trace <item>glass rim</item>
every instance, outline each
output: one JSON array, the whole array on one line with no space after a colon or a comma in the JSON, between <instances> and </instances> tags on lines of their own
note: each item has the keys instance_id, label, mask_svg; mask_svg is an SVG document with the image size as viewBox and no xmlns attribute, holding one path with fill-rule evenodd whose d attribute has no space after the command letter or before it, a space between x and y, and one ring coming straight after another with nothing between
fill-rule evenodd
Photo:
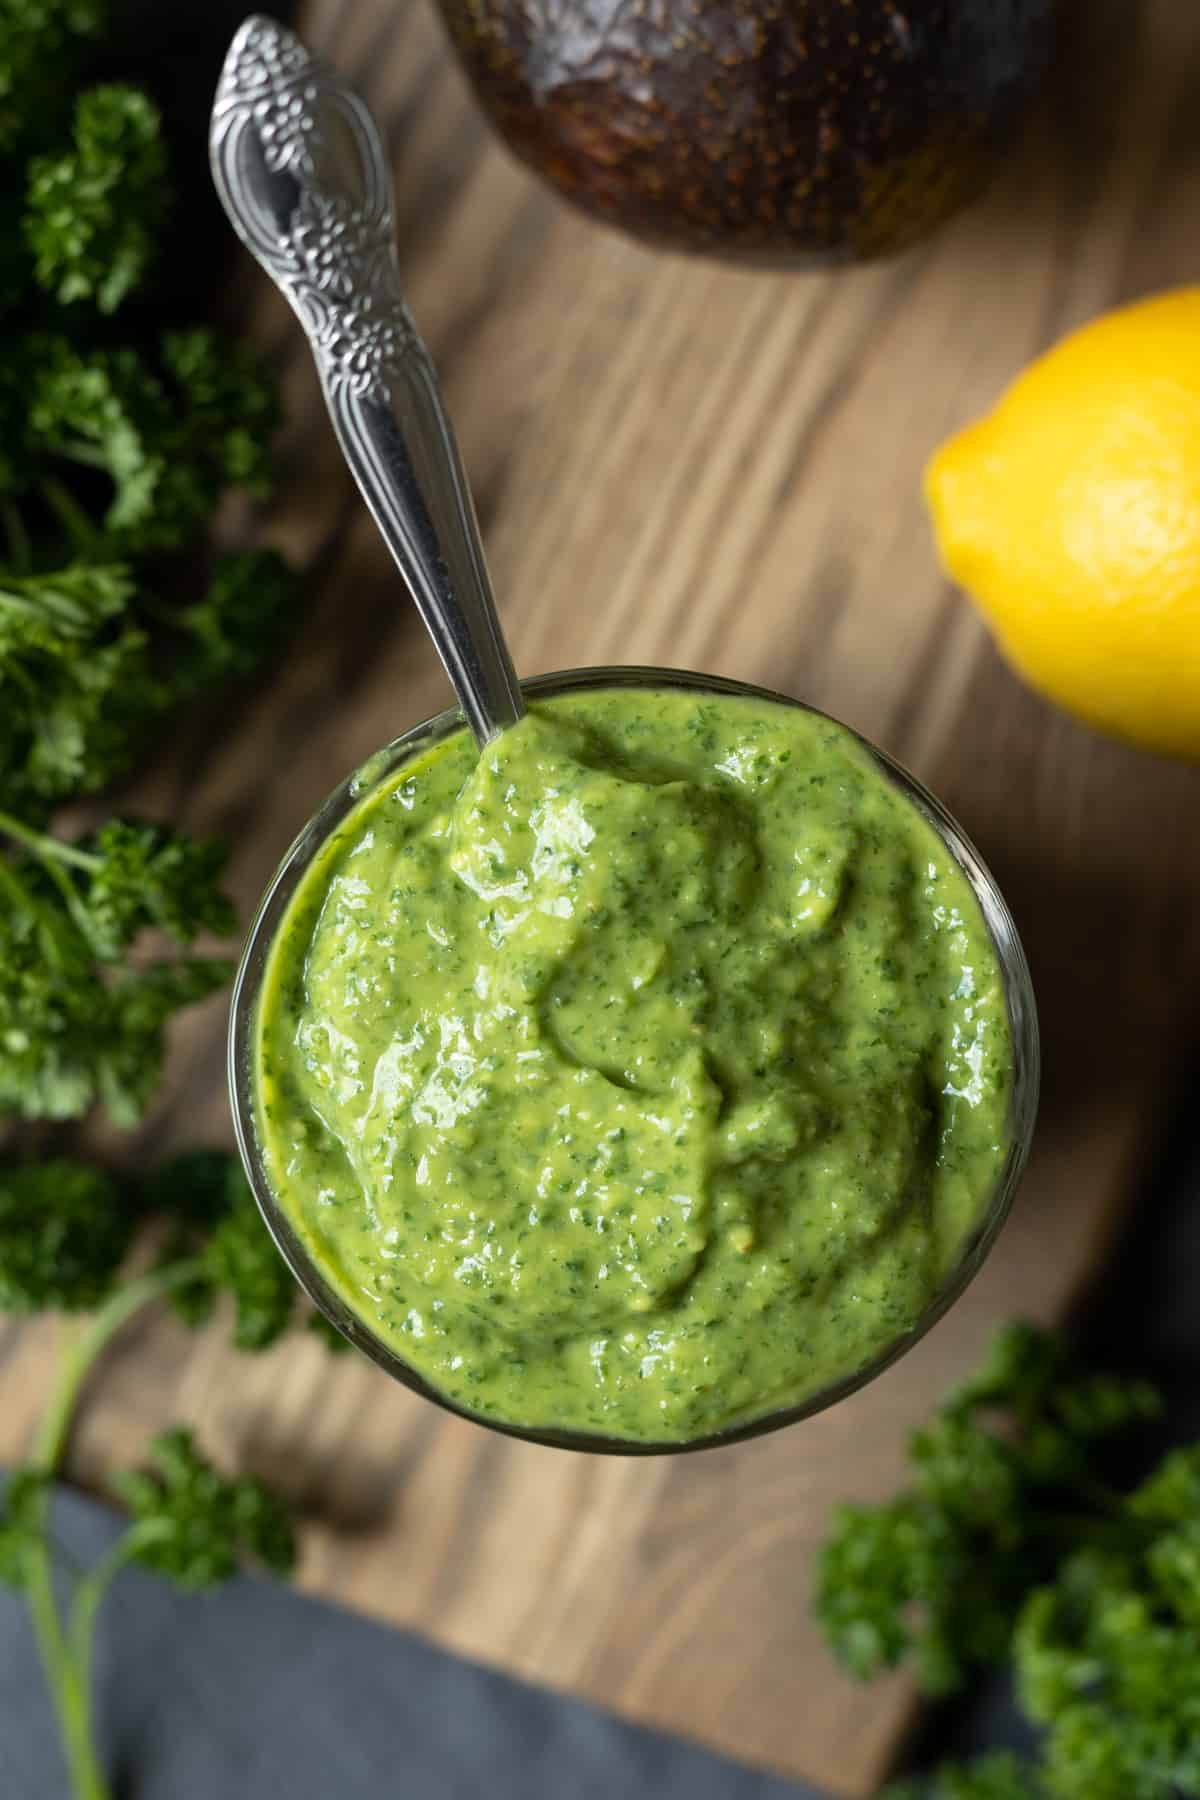
<instances>
[{"instance_id":1,"label":"glass rim","mask_svg":"<svg viewBox=\"0 0 1200 1800\"><path fill-rule=\"evenodd\" d=\"M454 705L400 734L340 782L292 841L259 902L243 948L232 991L227 1044L227 1075L236 1142L249 1183L269 1232L297 1282L320 1312L362 1353L409 1389L450 1413L505 1435L546 1447L631 1456L682 1454L740 1443L781 1429L825 1410L873 1381L914 1347L962 1295L986 1260L1007 1217L1029 1156L1038 1108L1040 1053L1036 1004L1028 964L1014 920L998 885L970 838L946 808L907 768L863 735L814 705L764 687L710 674L644 665L614 665L558 671L521 681L522 692L535 699L595 688L677 689L769 701L826 718L850 734L931 826L963 872L975 896L1000 967L1007 1008L1012 1067L1007 1120L1008 1150L992 1190L944 1283L913 1325L857 1369L790 1405L776 1408L721 1430L682 1440L634 1440L573 1427L527 1426L478 1413L443 1394L355 1314L315 1261L274 1190L258 1140L254 1090L254 1043L258 1000L275 935L294 896L323 846L368 794L424 751L465 727L462 710Z\"/></svg>"}]
</instances>

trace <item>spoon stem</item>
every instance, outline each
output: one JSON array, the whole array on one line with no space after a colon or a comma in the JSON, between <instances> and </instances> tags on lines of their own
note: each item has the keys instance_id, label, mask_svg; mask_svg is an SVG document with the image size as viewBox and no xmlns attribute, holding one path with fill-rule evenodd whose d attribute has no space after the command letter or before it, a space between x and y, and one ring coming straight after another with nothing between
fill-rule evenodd
<instances>
[{"instance_id":1,"label":"spoon stem","mask_svg":"<svg viewBox=\"0 0 1200 1800\"><path fill-rule=\"evenodd\" d=\"M525 709L520 686L501 630L470 490L431 358L417 333L402 294L395 238L390 170L379 132L366 106L290 32L268 18L253 16L240 27L228 52L213 108L209 151L215 186L238 235L287 298L307 334L339 445L441 658L480 747L518 720Z\"/></svg>"}]
</instances>

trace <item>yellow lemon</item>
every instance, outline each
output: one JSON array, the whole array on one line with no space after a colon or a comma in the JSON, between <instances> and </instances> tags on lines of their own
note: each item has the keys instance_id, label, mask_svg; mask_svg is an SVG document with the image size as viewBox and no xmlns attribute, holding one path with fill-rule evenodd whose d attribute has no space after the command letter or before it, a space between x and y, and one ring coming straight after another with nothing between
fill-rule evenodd
<instances>
[{"instance_id":1,"label":"yellow lemon","mask_svg":"<svg viewBox=\"0 0 1200 1800\"><path fill-rule=\"evenodd\" d=\"M949 440L931 459L925 485L942 561L952 577L973 596L993 629L1003 653L1034 687L1095 726L1154 750L1200 758L1200 292L1200 287L1180 290L1113 312L1070 336L1028 368L989 416Z\"/></svg>"}]
</instances>

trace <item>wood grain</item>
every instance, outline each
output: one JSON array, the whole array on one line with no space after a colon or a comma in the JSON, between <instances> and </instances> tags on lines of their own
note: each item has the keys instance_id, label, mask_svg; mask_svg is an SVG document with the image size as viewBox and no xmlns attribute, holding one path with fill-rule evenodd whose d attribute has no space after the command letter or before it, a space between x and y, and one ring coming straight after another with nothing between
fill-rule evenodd
<instances>
[{"instance_id":1,"label":"wood grain","mask_svg":"<svg viewBox=\"0 0 1200 1800\"><path fill-rule=\"evenodd\" d=\"M1012 1221L981 1280L918 1351L864 1393L801 1428L734 1450L675 1460L622 1462L522 1447L438 1414L363 1365L328 1360L315 1342L296 1341L251 1361L157 1319L136 1328L111 1356L74 1444L72 1473L94 1486L166 1417L189 1416L217 1451L280 1479L313 1514L305 1585L477 1656L854 1796L873 1790L913 1712L902 1681L858 1691L834 1675L806 1618L813 1554L836 1498L883 1494L897 1481L906 1431L971 1359L998 1316L1061 1316L1100 1263L1113 1223L1130 1199L1176 1051L1194 1035L1200 949L1200 773L1137 755L1086 733L1024 691L1000 664L972 610L940 580L917 493L926 454L1054 337L1111 302L1192 276L1200 244L1200 17L1176 0L1121 1L1081 0L1069 9L1053 98L989 201L903 263L825 277L752 275L650 255L567 214L488 142L426 7L402 0L313 0L301 24L351 74L387 124L397 177L401 252L414 310L441 366L477 493L506 624L523 672L605 661L663 661L771 683L829 708L909 762L962 817L1007 889L1028 944L1043 1011L1047 1081L1038 1150ZM236 840L235 887L247 911L298 825L350 766L446 699L443 680L336 460L311 372L289 317L241 263L225 301L285 370L285 499L264 530L313 569L313 612L288 660L236 709L188 725L136 800ZM219 1002L179 1030L167 1096L132 1152L228 1138ZM44 1382L53 1326L0 1334L0 1458L20 1452Z\"/></svg>"}]
</instances>

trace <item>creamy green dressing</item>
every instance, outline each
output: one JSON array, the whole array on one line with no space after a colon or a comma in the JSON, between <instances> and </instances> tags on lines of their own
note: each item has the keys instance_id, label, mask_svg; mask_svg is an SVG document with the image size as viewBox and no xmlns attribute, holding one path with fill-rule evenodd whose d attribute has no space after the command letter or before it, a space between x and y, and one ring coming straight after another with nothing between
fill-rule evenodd
<instances>
[{"instance_id":1,"label":"creamy green dressing","mask_svg":"<svg viewBox=\"0 0 1200 1800\"><path fill-rule=\"evenodd\" d=\"M284 1212L326 1279L373 1334L455 1404L505 1423L664 1443L708 1435L802 1401L859 1369L914 1326L939 1291L980 1221L1004 1161L1012 1053L998 957L966 878L933 829L846 730L801 708L692 691L605 689L542 701L480 756L461 731L373 788L314 858L272 947L257 1020L257 1125L268 1174Z\"/></svg>"}]
</instances>

